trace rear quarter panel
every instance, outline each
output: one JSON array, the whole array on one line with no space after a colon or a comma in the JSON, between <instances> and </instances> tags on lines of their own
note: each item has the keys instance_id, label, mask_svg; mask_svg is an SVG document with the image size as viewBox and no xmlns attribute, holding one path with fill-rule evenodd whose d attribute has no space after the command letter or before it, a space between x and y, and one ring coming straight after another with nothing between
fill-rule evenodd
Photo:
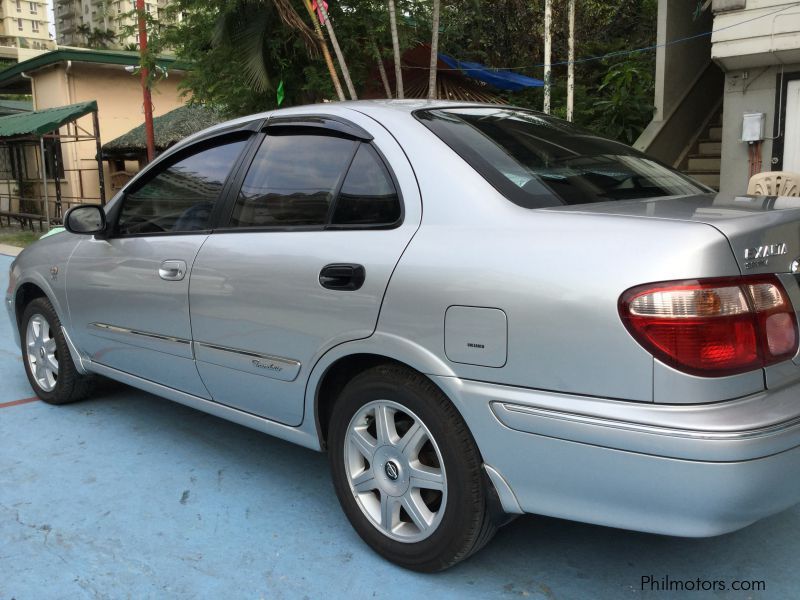
<instances>
[{"instance_id":1,"label":"rear quarter panel","mask_svg":"<svg viewBox=\"0 0 800 600\"><path fill-rule=\"evenodd\" d=\"M379 333L408 338L440 359L458 377L540 389L638 401L653 402L654 360L626 331L618 314L618 300L623 291L635 285L657 281L740 274L726 238L712 226L639 217L568 214L520 208L508 201L445 145L411 117L397 113L383 119L399 139L411 161L420 184L423 206L423 224L404 254L390 282L378 325ZM507 363L497 368L449 362L444 349L444 318L448 307L455 305L498 308L505 312L508 320Z\"/></svg>"}]
</instances>

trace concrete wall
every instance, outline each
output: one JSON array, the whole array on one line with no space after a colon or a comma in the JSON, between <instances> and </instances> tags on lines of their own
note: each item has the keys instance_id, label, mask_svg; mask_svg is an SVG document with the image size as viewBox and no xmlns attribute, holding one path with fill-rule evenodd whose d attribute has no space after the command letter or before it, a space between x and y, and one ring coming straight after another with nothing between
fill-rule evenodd
<instances>
[{"instance_id":1,"label":"concrete wall","mask_svg":"<svg viewBox=\"0 0 800 600\"><path fill-rule=\"evenodd\" d=\"M749 177L749 159L748 144L740 141L743 114L750 112L765 113L765 137L770 138L779 133L773 130L776 107L776 90L782 69L787 73L800 71L800 8L791 0L747 0L743 7L738 4L714 2L714 34L712 40L712 58L725 72L725 82L722 147L721 192L727 194L745 194ZM762 171L772 170L772 140L765 139L761 148Z\"/></svg>"},{"instance_id":2,"label":"concrete wall","mask_svg":"<svg viewBox=\"0 0 800 600\"><path fill-rule=\"evenodd\" d=\"M712 82L719 78L719 73L709 73L711 47L709 36L703 36L685 42L658 48L656 52L656 70L654 100L655 111L652 121L633 146L673 165L693 138L696 127L706 119L708 110L712 110L719 96L709 98L706 89L699 89L692 98L692 91L698 83L703 87L708 87L707 82L701 81L703 77ZM669 41L690 37L709 31L712 27L712 17L708 10L695 19L694 12L685 0L658 0L657 43L661 45ZM681 125L670 128L671 118L677 115ZM687 98L691 105L686 105Z\"/></svg>"},{"instance_id":3,"label":"concrete wall","mask_svg":"<svg viewBox=\"0 0 800 600\"><path fill-rule=\"evenodd\" d=\"M705 69L710 61L710 38L701 37L690 41L657 49L657 68L655 101L656 107L655 119L665 119L674 111L689 87ZM712 25L711 13L705 12L695 20L693 11L685 0L659 0L658 23L658 44L696 35L710 30Z\"/></svg>"},{"instance_id":4,"label":"concrete wall","mask_svg":"<svg viewBox=\"0 0 800 600\"><path fill-rule=\"evenodd\" d=\"M720 193L728 194L742 194L746 192L749 176L749 161L748 144L740 141L742 130L742 114L753 112L762 112L766 114L765 129L765 137L770 138L778 133L773 131L776 108L776 89L780 76L780 67L771 66L755 69L726 72L723 115L722 162ZM772 141L767 138L761 146L762 171L771 171ZM785 66L786 72L800 71L800 64Z\"/></svg>"},{"instance_id":5,"label":"concrete wall","mask_svg":"<svg viewBox=\"0 0 800 600\"><path fill-rule=\"evenodd\" d=\"M49 108L93 100L97 100L100 123L101 142L107 142L127 132L143 122L142 95L139 78L126 72L122 66L85 63L72 63L71 65L61 64L33 73L34 109ZM99 199L99 179L97 174L96 149L94 140L75 143L62 143L65 170L87 169L79 174L75 172L68 172L62 187L62 195L91 200ZM178 89L182 77L179 72L170 72L169 77L156 83L152 92L154 116L160 116L184 104ZM112 197L108 165L104 164L106 198ZM93 132L91 115L78 120L79 125L88 132Z\"/></svg>"},{"instance_id":6,"label":"concrete wall","mask_svg":"<svg viewBox=\"0 0 800 600\"><path fill-rule=\"evenodd\" d=\"M714 33L712 39L712 59L726 71L752 68L766 65L800 63L800 8L795 0L747 0L742 9L732 11L730 6L740 6L740 4L726 5L714 2Z\"/></svg>"}]
</instances>

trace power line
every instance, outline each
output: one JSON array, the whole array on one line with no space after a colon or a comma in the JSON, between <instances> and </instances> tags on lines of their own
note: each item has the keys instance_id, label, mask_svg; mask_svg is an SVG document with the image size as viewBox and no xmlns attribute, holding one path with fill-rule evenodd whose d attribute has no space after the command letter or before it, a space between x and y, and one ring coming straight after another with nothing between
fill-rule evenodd
<instances>
[{"instance_id":1,"label":"power line","mask_svg":"<svg viewBox=\"0 0 800 600\"><path fill-rule=\"evenodd\" d=\"M635 49L616 51L601 55L581 58L572 61L568 60L550 63L550 67L590 62L655 50L660 48L682 43L705 37L767 17L780 13L792 8L800 7L800 2L796 2L777 10L750 18L724 27L673 40L660 44L656 44ZM512 67L486 67L495 71L516 71L533 69L546 67L545 63L524 66ZM469 68L439 68L440 71L469 71ZM429 67L404 65L404 68L429 70Z\"/></svg>"}]
</instances>

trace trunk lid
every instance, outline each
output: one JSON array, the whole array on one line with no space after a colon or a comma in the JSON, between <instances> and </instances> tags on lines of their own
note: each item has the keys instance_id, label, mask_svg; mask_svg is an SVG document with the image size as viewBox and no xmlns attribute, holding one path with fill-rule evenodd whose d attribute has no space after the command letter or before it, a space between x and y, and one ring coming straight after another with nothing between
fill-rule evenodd
<instances>
[{"instance_id":1,"label":"trunk lid","mask_svg":"<svg viewBox=\"0 0 800 600\"><path fill-rule=\"evenodd\" d=\"M710 194L704 195L617 201L542 209L590 214L601 214L704 223L718 229L729 241L742 274L775 273L787 273L792 271L792 263L800 257L800 198L788 197L727 196Z\"/></svg>"}]
</instances>

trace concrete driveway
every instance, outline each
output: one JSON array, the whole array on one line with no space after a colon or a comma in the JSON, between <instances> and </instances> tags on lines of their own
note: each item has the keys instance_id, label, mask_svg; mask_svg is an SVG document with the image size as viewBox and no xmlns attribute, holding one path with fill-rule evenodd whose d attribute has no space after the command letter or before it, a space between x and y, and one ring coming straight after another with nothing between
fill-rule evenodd
<instances>
[{"instance_id":1,"label":"concrete driveway","mask_svg":"<svg viewBox=\"0 0 800 600\"><path fill-rule=\"evenodd\" d=\"M693 592L691 597L787 598L799 595L800 509L795 508L736 533L712 539L693 540L647 535L533 516L516 519L476 556L441 575L421 575L399 569L376 556L360 541L338 507L329 478L326 457L125 386L105 384L91 400L59 408L34 400L5 314L0 318L0 599L153 598L484 598L496 597L565 598L675 597L684 595L642 589L642 577L703 586L706 582L763 581L766 591ZM0 256L0 284L5 291L10 257Z\"/></svg>"}]
</instances>

